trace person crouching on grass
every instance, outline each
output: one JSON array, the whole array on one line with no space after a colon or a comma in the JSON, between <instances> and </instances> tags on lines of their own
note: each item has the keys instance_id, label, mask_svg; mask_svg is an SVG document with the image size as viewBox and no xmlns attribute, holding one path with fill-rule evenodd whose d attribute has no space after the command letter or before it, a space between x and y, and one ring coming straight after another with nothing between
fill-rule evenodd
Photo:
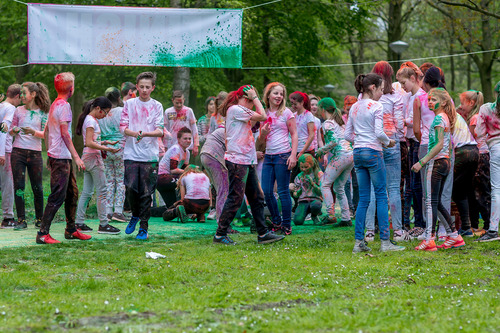
<instances>
[{"instance_id":1,"label":"person crouching on grass","mask_svg":"<svg viewBox=\"0 0 500 333\"><path fill-rule=\"evenodd\" d=\"M124 181L132 212L132 217L126 228L125 233L130 234L135 231L136 225L140 220L140 227L136 239L143 240L148 239L148 223L151 212L152 195L155 191L157 179L159 148L158 138L163 136L163 105L150 97L155 88L156 73L144 72L137 76L136 85L139 97L127 100L124 104L120 124L120 130L126 137L124 152L125 177Z\"/></svg>"},{"instance_id":2,"label":"person crouching on grass","mask_svg":"<svg viewBox=\"0 0 500 333\"><path fill-rule=\"evenodd\" d=\"M217 231L212 242L216 244L235 245L234 241L227 236L228 229L242 203L245 193L250 204L258 235L258 243L263 244L275 242L283 239L284 235L277 235L268 229L265 223L264 210L264 195L260 186L256 170L257 158L254 137L252 131L253 122L266 120L267 116L254 87L247 85L229 93L221 107L221 115L226 118L226 147L225 160L228 171L229 191L222 213L219 218ZM251 111L254 106L257 111Z\"/></svg>"},{"instance_id":3,"label":"person crouching on grass","mask_svg":"<svg viewBox=\"0 0 500 333\"><path fill-rule=\"evenodd\" d=\"M121 230L109 224L106 214L106 177L103 159L101 152L117 153L120 149L106 146L116 144L118 141L100 141L101 133L98 120L106 117L113 105L106 97L102 96L90 101L84 105L82 114L79 117L76 129L76 135L83 135L84 147L82 156L85 166L82 195L81 193L78 204L76 222L77 228L83 232L93 231L92 229L84 223L86 210L95 188L97 196L96 200L98 216L100 223L97 233L108 234L119 234Z\"/></svg>"},{"instance_id":4,"label":"person crouching on grass","mask_svg":"<svg viewBox=\"0 0 500 333\"><path fill-rule=\"evenodd\" d=\"M84 163L80 158L73 144L70 131L72 119L72 112L70 104L66 101L74 94L74 83L75 77L71 72L66 72L55 75L54 83L58 96L51 106L44 135L47 148L48 158L48 164L50 168L50 178L51 194L49 195L42 219L40 230L37 234L36 241L39 244L53 244L61 242L51 237L49 233L51 224L54 217L64 201L65 205L66 224L65 235L65 239L73 239L88 240L92 237L81 232L76 228L75 219L78 196L78 188L76 182L76 178L72 163L73 158L79 171L86 169Z\"/></svg>"},{"instance_id":5,"label":"person crouching on grass","mask_svg":"<svg viewBox=\"0 0 500 333\"><path fill-rule=\"evenodd\" d=\"M186 223L188 214L197 214L197 222L204 223L205 221L205 213L211 205L211 189L210 180L206 174L197 165L189 165L182 174L177 182L177 188L179 189L181 200L175 203L174 206L166 210L163 214L163 218L166 222L178 217L181 223Z\"/></svg>"}]
</instances>

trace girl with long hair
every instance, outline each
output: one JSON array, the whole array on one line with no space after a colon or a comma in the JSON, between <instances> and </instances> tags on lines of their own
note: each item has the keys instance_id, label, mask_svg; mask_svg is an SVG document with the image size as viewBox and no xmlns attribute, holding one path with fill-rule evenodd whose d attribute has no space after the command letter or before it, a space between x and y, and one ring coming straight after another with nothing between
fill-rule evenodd
<instances>
[{"instance_id":1,"label":"girl with long hair","mask_svg":"<svg viewBox=\"0 0 500 333\"><path fill-rule=\"evenodd\" d=\"M427 154L412 166L412 171L417 172L421 170L427 173L425 180L424 186L426 214L426 232L425 239L414 249L420 251L435 251L439 248L446 249L460 247L465 245L465 243L452 224L451 216L446 208L442 205L442 195L446 179L450 170L450 153L452 148L451 141L451 134L454 129L454 124L456 112L449 95L443 88L434 88L429 91L428 96L428 103L429 107L436 115L429 130L429 142ZM445 219L441 221L446 231L446 239L444 243L437 247L434 241L435 237L438 209Z\"/></svg>"},{"instance_id":2,"label":"girl with long hair","mask_svg":"<svg viewBox=\"0 0 500 333\"><path fill-rule=\"evenodd\" d=\"M226 132L226 142L225 163L228 170L229 186L229 192L221 215L218 220L218 228L212 242L217 244L234 245L234 241L227 236L228 229L242 203L245 194L250 204L258 235L258 244L264 244L282 240L285 236L277 235L266 227L264 213L264 196L259 183L256 170L257 158L254 136L252 132L253 122L266 120L267 116L255 89L247 85L229 93L221 106L220 113L226 120L225 126ZM251 110L255 107L256 111Z\"/></svg>"},{"instance_id":3,"label":"girl with long hair","mask_svg":"<svg viewBox=\"0 0 500 333\"><path fill-rule=\"evenodd\" d=\"M113 148L107 145L113 145L118 142L100 141L101 130L97 120L106 117L112 107L112 103L106 97L102 96L90 101L84 105L82 114L79 117L76 129L76 134L83 136L84 147L82 155L82 159L85 165L83 187L78 203L76 219L76 227L83 232L93 231L84 222L87 208L95 189L97 197L96 200L98 216L100 223L98 233L109 234L119 234L120 230L110 225L106 213L106 179L103 160L101 152L108 152L115 153L119 151L119 148Z\"/></svg>"},{"instance_id":4,"label":"girl with long hair","mask_svg":"<svg viewBox=\"0 0 500 333\"><path fill-rule=\"evenodd\" d=\"M299 225L304 224L307 215L310 214L314 224L319 224L320 222L318 216L320 216L322 207L321 184L321 180L323 173L320 168L317 160L311 155L306 153L299 158L299 166L301 171L294 180L294 196L298 201L298 206L294 216L294 224Z\"/></svg>"},{"instance_id":5,"label":"girl with long hair","mask_svg":"<svg viewBox=\"0 0 500 333\"><path fill-rule=\"evenodd\" d=\"M332 186L341 209L341 221L333 225L334 227L345 226L352 226L348 201L345 191L345 185L354 166L352 149L350 145L344 138L345 125L340 110L336 108L335 101L328 97L322 99L318 104L326 119L322 127L326 144L317 151L316 156L321 157L328 153L332 153L330 157L321 182L321 190L327 211L327 222L332 222L336 220L335 215L335 206L332 191Z\"/></svg>"},{"instance_id":6,"label":"girl with long hair","mask_svg":"<svg viewBox=\"0 0 500 333\"><path fill-rule=\"evenodd\" d=\"M15 197L14 196L18 220L14 228L19 229L27 228L24 191L25 190L26 172L27 169L34 197L35 217L35 226L39 227L43 216L43 181L42 177L43 165L43 161L41 153L45 127L51 103L47 86L42 83L25 82L22 86L21 98L24 105L17 108L14 114L10 133L14 138L11 156L11 162Z\"/></svg>"},{"instance_id":7,"label":"girl with long hair","mask_svg":"<svg viewBox=\"0 0 500 333\"><path fill-rule=\"evenodd\" d=\"M479 159L478 166L473 179L472 184L474 191L474 196L469 203L469 207L471 226L475 235L481 236L489 229L490 219L491 197L490 170L490 156L485 136L478 137L475 131L479 117L479 111L484 102L483 94L480 91L470 90L460 94L460 105L456 110L464 119L467 123L470 131L476 140L479 153ZM484 220L484 225L482 229L479 229L479 212Z\"/></svg>"},{"instance_id":8,"label":"girl with long hair","mask_svg":"<svg viewBox=\"0 0 500 333\"><path fill-rule=\"evenodd\" d=\"M485 137L490 153L490 169L491 191L491 208L490 223L488 231L476 241L484 242L498 240L498 227L500 219L500 80L494 88L496 95L496 99L494 103L487 103L481 106L477 123L475 130L479 138Z\"/></svg>"},{"instance_id":9,"label":"girl with long hair","mask_svg":"<svg viewBox=\"0 0 500 333\"><path fill-rule=\"evenodd\" d=\"M381 251L397 251L404 250L403 246L398 246L390 240L390 236L387 207L388 203L386 185L386 172L383 157L383 147L392 147L397 143L386 135L383 129L383 106L378 101L383 94L384 84L382 77L374 73L358 75L355 81L355 88L361 96L360 100L351 107L345 131L345 139L354 144L353 156L359 187L359 194L360 198L356 214L355 235L355 244L352 253L371 251L365 242L364 238L366 214L370 202L371 184L373 184L377 206L377 215L380 229Z\"/></svg>"},{"instance_id":10,"label":"girl with long hair","mask_svg":"<svg viewBox=\"0 0 500 333\"><path fill-rule=\"evenodd\" d=\"M189 214L196 214L197 222L201 223L205 223L205 213L210 206L211 197L210 180L206 174L197 165L189 165L180 176L177 182L177 188L179 191L181 199L165 211L162 216L165 221L170 221L177 217L178 217L181 223L186 222Z\"/></svg>"},{"instance_id":11,"label":"girl with long hair","mask_svg":"<svg viewBox=\"0 0 500 333\"><path fill-rule=\"evenodd\" d=\"M387 186L389 205L394 232L393 237L393 241L400 241L407 240L406 233L403 232L401 210L401 195L400 191L401 173L401 154L398 133L404 128L403 105L403 101L401 95L393 90L392 84L393 68L387 61L378 61L373 68L371 72L381 76L384 81L384 85L383 94L379 100L383 107L383 128L385 133L390 139L396 141L394 147L384 147L382 152L387 175ZM375 227L375 201L371 200L368 208L366 226L367 224L367 234L371 232L373 234ZM374 195L372 191L372 199Z\"/></svg>"},{"instance_id":12,"label":"girl with long hair","mask_svg":"<svg viewBox=\"0 0 500 333\"><path fill-rule=\"evenodd\" d=\"M286 89L284 85L278 82L274 82L267 85L264 91L264 102L267 106L266 112L267 120L261 129L258 141L265 144L265 152L262 170L262 180L261 184L264 192L266 203L271 215L274 231L280 230L287 235L291 234L291 224L292 202L289 189L291 170L297 165L297 149L298 141L295 117L291 110L286 107ZM277 201L274 195L274 187L276 181L277 189L281 204L281 215L279 210Z\"/></svg>"}]
</instances>

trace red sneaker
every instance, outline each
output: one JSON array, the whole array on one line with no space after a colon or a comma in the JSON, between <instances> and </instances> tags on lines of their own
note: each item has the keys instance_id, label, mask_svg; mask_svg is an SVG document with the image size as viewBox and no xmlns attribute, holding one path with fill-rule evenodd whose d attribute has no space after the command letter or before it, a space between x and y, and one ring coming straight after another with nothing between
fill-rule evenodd
<instances>
[{"instance_id":1,"label":"red sneaker","mask_svg":"<svg viewBox=\"0 0 500 333\"><path fill-rule=\"evenodd\" d=\"M465 246L465 243L463 239L459 234L457 237L453 238L449 236L447 236L445 242L437 247L438 248L446 249L462 247L463 246Z\"/></svg>"},{"instance_id":2,"label":"red sneaker","mask_svg":"<svg viewBox=\"0 0 500 333\"><path fill-rule=\"evenodd\" d=\"M54 244L61 243L61 242L51 237L50 234L44 235L39 234L41 233L37 233L36 239L36 243L39 244Z\"/></svg>"},{"instance_id":3,"label":"red sneaker","mask_svg":"<svg viewBox=\"0 0 500 333\"><path fill-rule=\"evenodd\" d=\"M88 240L92 238L91 236L83 233L78 230L72 233L69 233L69 232L65 230L65 238L68 239L73 239Z\"/></svg>"},{"instance_id":4,"label":"red sneaker","mask_svg":"<svg viewBox=\"0 0 500 333\"><path fill-rule=\"evenodd\" d=\"M430 241L423 240L416 248L415 246L415 250L420 251L437 251L437 248L434 240L430 240Z\"/></svg>"}]
</instances>

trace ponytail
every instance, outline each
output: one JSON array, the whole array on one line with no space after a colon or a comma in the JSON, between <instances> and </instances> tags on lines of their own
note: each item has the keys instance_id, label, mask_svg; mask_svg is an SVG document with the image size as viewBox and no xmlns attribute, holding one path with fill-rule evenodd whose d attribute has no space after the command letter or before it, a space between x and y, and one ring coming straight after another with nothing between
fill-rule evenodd
<instances>
[{"instance_id":1,"label":"ponytail","mask_svg":"<svg viewBox=\"0 0 500 333\"><path fill-rule=\"evenodd\" d=\"M78 120L76 128L76 134L78 135L82 135L82 132L83 124L87 115L89 115L90 112L97 107L99 107L102 109L111 109L112 105L111 101L107 98L103 96L101 96L91 100L87 101L84 105L82 109L82 112L79 117Z\"/></svg>"},{"instance_id":2,"label":"ponytail","mask_svg":"<svg viewBox=\"0 0 500 333\"><path fill-rule=\"evenodd\" d=\"M26 87L31 93L36 92L36 95L34 101L37 106L41 110L46 113L48 113L50 109L51 103L48 89L46 85L40 82L27 82L23 83L23 87Z\"/></svg>"},{"instance_id":3,"label":"ponytail","mask_svg":"<svg viewBox=\"0 0 500 333\"><path fill-rule=\"evenodd\" d=\"M369 89L368 88L372 85L376 85L374 86L378 88L382 84L383 80L381 76L377 74L373 73L368 73L370 74L359 74L356 78L355 82L354 83L356 89L358 93L368 93Z\"/></svg>"},{"instance_id":4,"label":"ponytail","mask_svg":"<svg viewBox=\"0 0 500 333\"><path fill-rule=\"evenodd\" d=\"M471 118L478 113L480 108L484 103L484 99L483 94L479 91L474 90L470 90L465 92L464 92L460 95L467 100L469 100L474 101L474 105L472 109L467 116L467 118L465 119L467 123L469 123Z\"/></svg>"}]
</instances>

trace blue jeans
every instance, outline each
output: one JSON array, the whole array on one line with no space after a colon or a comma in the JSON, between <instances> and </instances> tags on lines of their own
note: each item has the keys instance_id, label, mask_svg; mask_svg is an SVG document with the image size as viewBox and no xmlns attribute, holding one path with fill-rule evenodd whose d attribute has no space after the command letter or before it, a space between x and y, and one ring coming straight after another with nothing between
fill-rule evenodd
<instances>
[{"instance_id":1,"label":"blue jeans","mask_svg":"<svg viewBox=\"0 0 500 333\"><path fill-rule=\"evenodd\" d=\"M270 155L266 154L264 160L262 172L262 188L264 193L266 204L270 212L274 224L283 226L289 228L291 227L291 220L292 204L289 187L291 170L288 170L287 161L291 153L284 153L282 154ZM277 188L281 204L282 215L280 215L277 201L274 195L274 185L277 181Z\"/></svg>"},{"instance_id":2,"label":"blue jeans","mask_svg":"<svg viewBox=\"0 0 500 333\"><path fill-rule=\"evenodd\" d=\"M391 148L383 148L383 157L387 175L387 188L389 200L389 206L394 230L402 230L401 209L401 197L400 190L401 168L400 146L399 141L396 141L396 145ZM366 227L369 230L375 230L375 196L373 186L372 188L371 199L367 214Z\"/></svg>"},{"instance_id":3,"label":"blue jeans","mask_svg":"<svg viewBox=\"0 0 500 333\"><path fill-rule=\"evenodd\" d=\"M355 233L355 240L364 240L365 223L367 210L370 202L371 184L373 184L377 206L377 214L379 225L381 240L388 240L390 235L388 217L388 202L386 186L386 171L382 152L367 148L354 148L354 161L359 189L359 201L356 214Z\"/></svg>"}]
</instances>

